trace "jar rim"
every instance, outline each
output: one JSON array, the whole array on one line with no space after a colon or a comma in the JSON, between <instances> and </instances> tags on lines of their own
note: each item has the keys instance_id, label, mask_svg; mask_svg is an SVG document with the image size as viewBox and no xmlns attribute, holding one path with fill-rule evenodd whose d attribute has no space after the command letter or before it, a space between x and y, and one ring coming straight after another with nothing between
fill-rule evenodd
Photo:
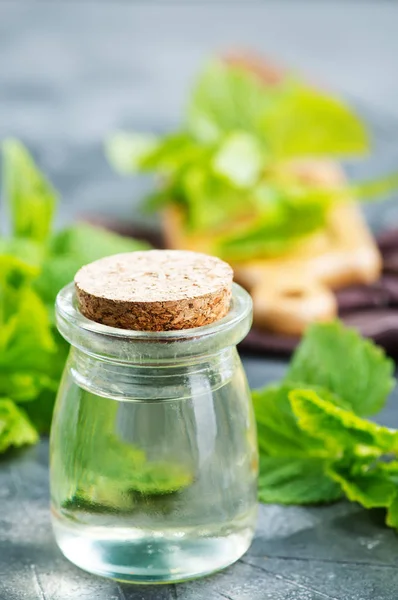
<instances>
[{"instance_id":1,"label":"jar rim","mask_svg":"<svg viewBox=\"0 0 398 600\"><path fill-rule=\"evenodd\" d=\"M252 300L248 292L237 284L233 282L231 306L227 316L211 324L189 329L156 332L152 331L130 330L113 327L92 321L84 316L78 309L74 283L70 283L58 293L56 301L56 316L57 326L61 334L68 342L89 354L122 360L130 361L134 353L134 346L139 345L139 353L144 358L152 357L156 354L160 358L176 358L183 355L197 355L216 350L215 346L223 347L235 345L244 338L250 328L252 320ZM160 352L154 350L156 346L161 348Z\"/></svg>"}]
</instances>

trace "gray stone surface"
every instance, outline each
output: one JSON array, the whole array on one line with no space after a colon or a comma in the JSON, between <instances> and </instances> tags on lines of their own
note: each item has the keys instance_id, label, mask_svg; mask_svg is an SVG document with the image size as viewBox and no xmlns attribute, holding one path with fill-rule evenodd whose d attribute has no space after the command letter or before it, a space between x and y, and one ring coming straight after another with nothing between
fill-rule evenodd
<instances>
[{"instance_id":1,"label":"gray stone surface","mask_svg":"<svg viewBox=\"0 0 398 600\"><path fill-rule=\"evenodd\" d=\"M113 130L123 128L164 130L176 123L190 79L204 55L236 45L252 47L289 64L352 99L371 123L377 151L370 161L349 166L354 177L381 172L398 164L398 73L396 68L398 5L393 2L322 2L304 1L184 3L180 2L77 1L51 2L15 0L0 1L0 136L18 136L28 143L63 195L58 222L67 222L84 213L115 214L123 218L145 220L136 210L137 202L150 183L146 179L124 180L112 173L103 156L102 141ZM345 503L320 508L261 506L256 539L247 555L229 570L205 580L183 585L149 588L121 585L85 574L66 561L55 546L50 529L48 503L47 441L38 446L0 459L0 600L175 600L396 600L398 592L397 535L383 526L382 514ZM281 376L286 365L280 361L257 357L243 357L251 386L258 387ZM397 204L393 203L367 211L375 228L398 222ZM381 423L398 426L397 393L380 416Z\"/></svg>"}]
</instances>

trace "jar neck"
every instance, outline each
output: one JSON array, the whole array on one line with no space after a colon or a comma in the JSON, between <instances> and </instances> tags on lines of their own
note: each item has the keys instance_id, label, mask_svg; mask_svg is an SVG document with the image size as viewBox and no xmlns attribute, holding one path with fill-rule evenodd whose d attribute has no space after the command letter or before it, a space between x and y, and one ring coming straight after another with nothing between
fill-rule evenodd
<instances>
[{"instance_id":1,"label":"jar neck","mask_svg":"<svg viewBox=\"0 0 398 600\"><path fill-rule=\"evenodd\" d=\"M129 401L152 400L173 400L196 396L195 389L201 390L202 395L206 389L213 391L229 382L240 363L235 346L221 349L209 355L195 357L166 364L158 363L137 364L110 361L100 357L91 355L75 347L71 348L67 366L76 384L91 393L117 400Z\"/></svg>"},{"instance_id":2,"label":"jar neck","mask_svg":"<svg viewBox=\"0 0 398 600\"><path fill-rule=\"evenodd\" d=\"M97 323L86 318L81 314L77 306L73 283L58 293L56 308L57 326L62 336L75 348L92 357L117 364L151 366L157 365L167 367L175 364L180 365L194 361L205 362L207 356L216 356L221 350L233 347L242 340L250 329L252 318L252 303L249 294L239 286L234 283L230 310L224 318L209 325L190 329L154 332L118 329Z\"/></svg>"}]
</instances>

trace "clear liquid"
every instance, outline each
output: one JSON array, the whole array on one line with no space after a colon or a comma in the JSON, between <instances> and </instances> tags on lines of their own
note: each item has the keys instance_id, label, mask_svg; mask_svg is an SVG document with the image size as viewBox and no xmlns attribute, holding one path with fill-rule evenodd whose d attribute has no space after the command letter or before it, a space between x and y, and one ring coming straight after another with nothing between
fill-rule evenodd
<instances>
[{"instance_id":1,"label":"clear liquid","mask_svg":"<svg viewBox=\"0 0 398 600\"><path fill-rule=\"evenodd\" d=\"M114 400L93 394L76 385L70 376L64 381L53 422L51 472L53 526L58 543L65 556L83 569L120 580L144 583L180 581L214 572L234 562L247 550L252 538L256 516L256 491L257 457L255 431L251 407L247 401L246 381L238 371L229 382L215 390L201 384L193 396L164 401Z\"/></svg>"}]
</instances>

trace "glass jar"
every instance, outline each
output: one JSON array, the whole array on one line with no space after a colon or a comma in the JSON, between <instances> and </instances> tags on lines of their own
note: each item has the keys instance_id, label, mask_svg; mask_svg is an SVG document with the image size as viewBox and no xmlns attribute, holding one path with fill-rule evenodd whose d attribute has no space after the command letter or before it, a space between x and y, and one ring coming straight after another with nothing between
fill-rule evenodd
<instances>
[{"instance_id":1,"label":"glass jar","mask_svg":"<svg viewBox=\"0 0 398 600\"><path fill-rule=\"evenodd\" d=\"M88 320L78 311L72 283L60 292L57 299L57 322L60 333L71 345L54 412L51 436L51 499L53 528L58 545L68 559L87 571L121 580L142 583L172 582L201 576L223 568L237 560L250 546L256 521L258 460L255 423L248 385L235 345L247 334L251 323L252 303L246 291L234 284L231 310L225 318L213 324L199 328L164 332L147 332L116 329Z\"/></svg>"}]
</instances>

